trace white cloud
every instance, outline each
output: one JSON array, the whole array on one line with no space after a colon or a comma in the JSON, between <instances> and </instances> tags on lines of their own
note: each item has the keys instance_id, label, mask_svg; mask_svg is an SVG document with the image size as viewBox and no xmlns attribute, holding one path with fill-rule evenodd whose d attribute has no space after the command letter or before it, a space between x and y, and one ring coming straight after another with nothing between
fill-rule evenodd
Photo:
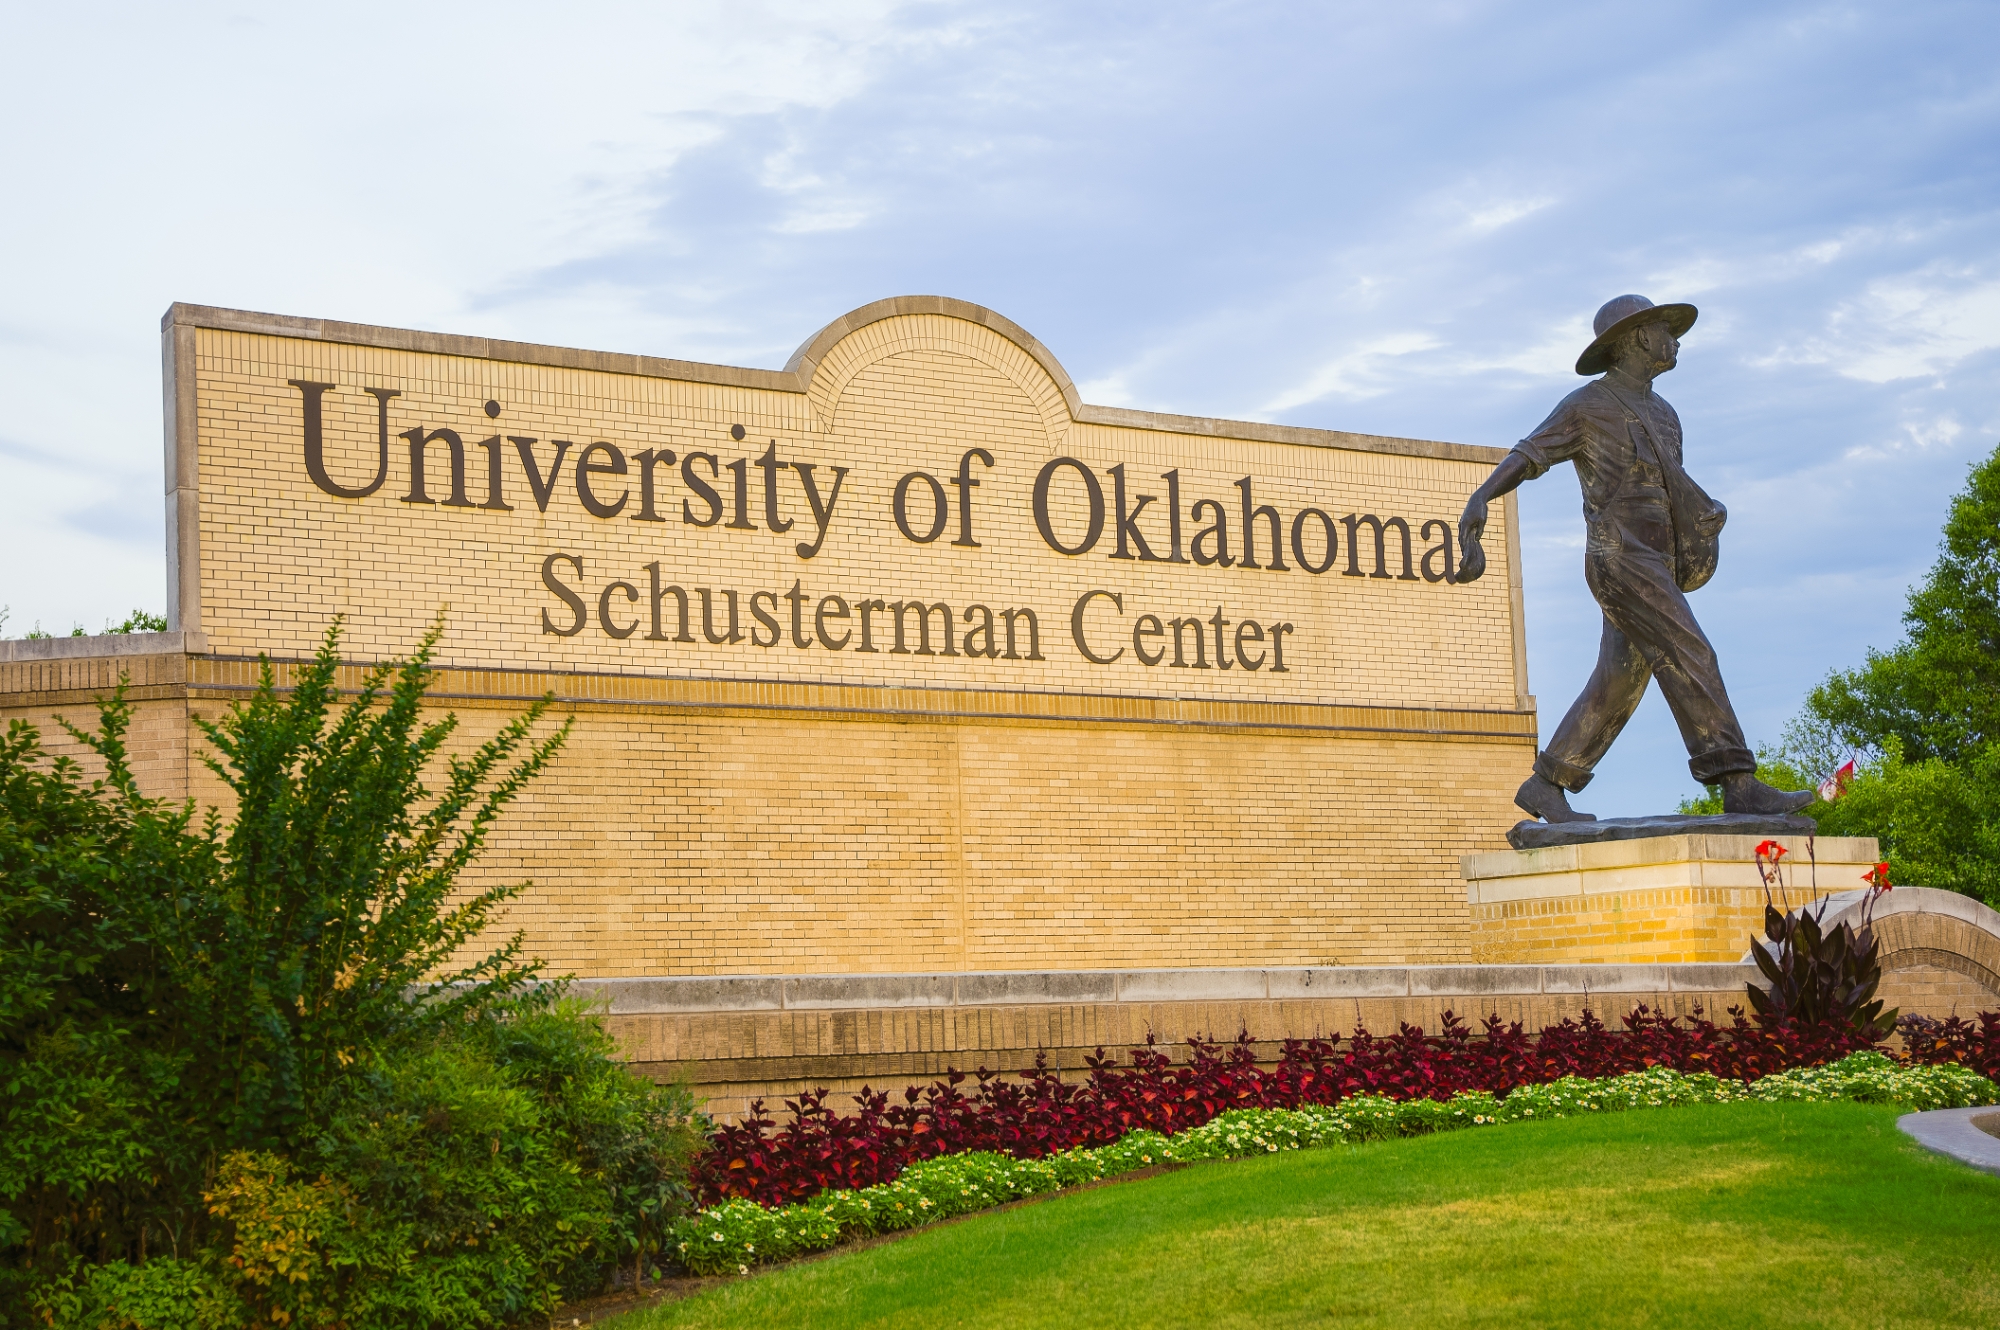
<instances>
[{"instance_id":1,"label":"white cloud","mask_svg":"<svg viewBox=\"0 0 2000 1330\"><path fill-rule=\"evenodd\" d=\"M1538 197L1523 199L1498 201L1470 211L1467 224L1476 232L1489 232L1549 207L1557 201L1552 197Z\"/></svg>"},{"instance_id":2,"label":"white cloud","mask_svg":"<svg viewBox=\"0 0 2000 1330\"><path fill-rule=\"evenodd\" d=\"M1845 378L1873 384L1941 375L1970 356L2000 347L2000 280L1981 280L1973 271L1933 265L1917 272L1878 278L1859 297L1839 304L1827 318L1824 332L1752 363L1762 366L1805 364L1828 365Z\"/></svg>"},{"instance_id":3,"label":"white cloud","mask_svg":"<svg viewBox=\"0 0 2000 1330\"><path fill-rule=\"evenodd\" d=\"M1912 239L1910 232L1900 227L1860 226L1843 229L1839 234L1777 250L1723 256L1708 254L1687 257L1672 266L1651 272L1644 280L1660 300L1682 300L1718 288L1764 285L1794 279L1801 275L1882 245Z\"/></svg>"},{"instance_id":4,"label":"white cloud","mask_svg":"<svg viewBox=\"0 0 2000 1330\"><path fill-rule=\"evenodd\" d=\"M1335 356L1301 383L1280 393L1261 408L1261 414L1277 414L1331 395L1351 399L1367 398L1388 391L1389 385L1384 381L1387 362L1438 348L1443 344L1426 332L1401 332L1384 335Z\"/></svg>"},{"instance_id":5,"label":"white cloud","mask_svg":"<svg viewBox=\"0 0 2000 1330\"><path fill-rule=\"evenodd\" d=\"M1873 282L1862 299L1838 310L1830 321L1827 357L1843 376L1876 384L1942 373L1971 355L2000 346L2000 281L1976 282L1969 274L1931 272Z\"/></svg>"},{"instance_id":6,"label":"white cloud","mask_svg":"<svg viewBox=\"0 0 2000 1330\"><path fill-rule=\"evenodd\" d=\"M1954 416L1946 415L1905 422L1899 434L1886 439L1859 443L1844 451L1842 460L1863 461L1878 461L1911 451L1924 452L1936 449L1950 449L1965 432L1964 428Z\"/></svg>"},{"instance_id":7,"label":"white cloud","mask_svg":"<svg viewBox=\"0 0 2000 1330\"><path fill-rule=\"evenodd\" d=\"M773 226L773 230L782 234L809 234L853 229L867 220L870 214L865 209L812 210L792 214Z\"/></svg>"},{"instance_id":8,"label":"white cloud","mask_svg":"<svg viewBox=\"0 0 2000 1330\"><path fill-rule=\"evenodd\" d=\"M1537 340L1523 344L1518 342L1487 354L1470 356L1454 368L1459 372L1466 373L1499 370L1562 380L1573 377L1575 360L1590 343L1593 335L1590 316L1579 315L1544 328Z\"/></svg>"}]
</instances>

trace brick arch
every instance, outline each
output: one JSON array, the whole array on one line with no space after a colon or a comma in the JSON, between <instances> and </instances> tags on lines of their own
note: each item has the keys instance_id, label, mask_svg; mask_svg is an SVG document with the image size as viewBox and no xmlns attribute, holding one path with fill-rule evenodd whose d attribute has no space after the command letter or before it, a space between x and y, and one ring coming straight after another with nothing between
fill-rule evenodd
<instances>
[{"instance_id":1,"label":"brick arch","mask_svg":"<svg viewBox=\"0 0 2000 1330\"><path fill-rule=\"evenodd\" d=\"M1003 375L1023 391L1036 410L1051 443L1063 438L1082 406L1070 376L1040 342L1011 321L982 306L942 297L906 296L875 302L837 319L808 339L790 358L785 369L797 374L808 395L818 431L831 431L846 387L866 368L892 356L913 351L942 351L966 356Z\"/></svg>"},{"instance_id":2,"label":"brick arch","mask_svg":"<svg viewBox=\"0 0 2000 1330\"><path fill-rule=\"evenodd\" d=\"M1891 1006L1926 1015L1971 1015L1978 1010L2000 1010L2000 913L1974 899L1952 892L1916 887L1898 888L1877 900L1871 913L1884 974L1879 995ZM1860 926L1866 902L1859 900L1828 916L1828 924L1846 922Z\"/></svg>"}]
</instances>

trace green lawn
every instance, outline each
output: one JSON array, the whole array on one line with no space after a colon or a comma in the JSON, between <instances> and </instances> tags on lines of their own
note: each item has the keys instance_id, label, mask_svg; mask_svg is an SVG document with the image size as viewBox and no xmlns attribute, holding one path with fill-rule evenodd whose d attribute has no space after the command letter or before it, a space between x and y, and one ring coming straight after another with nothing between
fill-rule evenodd
<instances>
[{"instance_id":1,"label":"green lawn","mask_svg":"<svg viewBox=\"0 0 2000 1330\"><path fill-rule=\"evenodd\" d=\"M606 1324L624 1330L664 1327L957 1326L1053 1327L1193 1325L2000 1326L2000 1181L1919 1151L1895 1130L1892 1109L1842 1103L1709 1105L1530 1124L1196 1166L1170 1175L1082 1192L917 1233L897 1241L777 1269Z\"/></svg>"}]
</instances>

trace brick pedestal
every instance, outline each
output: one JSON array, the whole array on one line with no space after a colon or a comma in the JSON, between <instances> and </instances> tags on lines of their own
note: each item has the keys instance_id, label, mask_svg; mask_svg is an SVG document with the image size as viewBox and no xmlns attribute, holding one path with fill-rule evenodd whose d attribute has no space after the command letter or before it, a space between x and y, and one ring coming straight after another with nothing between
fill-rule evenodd
<instances>
[{"instance_id":1,"label":"brick pedestal","mask_svg":"<svg viewBox=\"0 0 2000 1330\"><path fill-rule=\"evenodd\" d=\"M1471 951L1474 962L1524 964L1735 962L1745 957L1751 938L1762 934L1766 890L1755 860L1756 836L1683 835L1545 849L1465 855L1461 861L1471 919ZM1793 906L1859 887L1879 856L1874 838L1785 838L1785 897Z\"/></svg>"}]
</instances>

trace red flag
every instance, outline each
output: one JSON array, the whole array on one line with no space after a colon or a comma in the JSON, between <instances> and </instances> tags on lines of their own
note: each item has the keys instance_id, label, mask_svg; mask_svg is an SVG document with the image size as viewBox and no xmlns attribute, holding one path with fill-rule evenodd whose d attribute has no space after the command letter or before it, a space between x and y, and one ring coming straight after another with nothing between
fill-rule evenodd
<instances>
[{"instance_id":1,"label":"red flag","mask_svg":"<svg viewBox=\"0 0 2000 1330\"><path fill-rule=\"evenodd\" d=\"M1854 759L1850 759L1822 782L1818 787L1817 794L1820 801L1830 803L1845 793L1852 781L1855 771L1856 764Z\"/></svg>"}]
</instances>

